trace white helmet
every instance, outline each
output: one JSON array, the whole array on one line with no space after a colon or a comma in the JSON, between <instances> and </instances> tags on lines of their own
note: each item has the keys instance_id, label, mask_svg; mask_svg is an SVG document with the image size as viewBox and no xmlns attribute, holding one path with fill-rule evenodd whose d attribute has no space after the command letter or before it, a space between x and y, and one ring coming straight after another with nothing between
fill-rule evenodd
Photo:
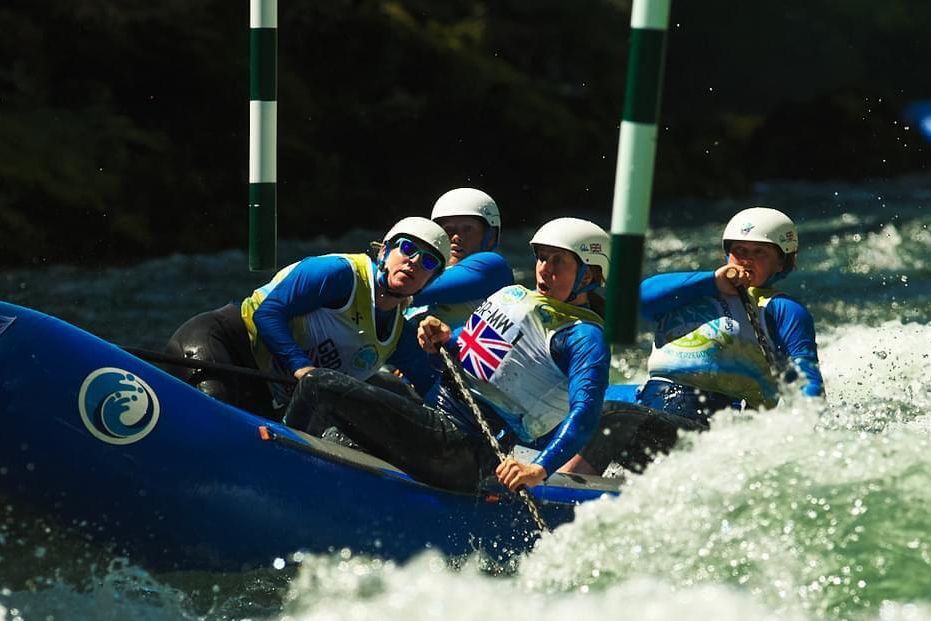
<instances>
[{"instance_id":1,"label":"white helmet","mask_svg":"<svg viewBox=\"0 0 931 621\"><path fill-rule=\"evenodd\" d=\"M435 202L430 218L435 221L439 218L454 216L474 216L482 219L493 229L500 234L501 219L498 207L493 199L486 193L480 190L472 188L456 188L445 193Z\"/></svg>"},{"instance_id":2,"label":"white helmet","mask_svg":"<svg viewBox=\"0 0 931 621\"><path fill-rule=\"evenodd\" d=\"M796 226L790 218L780 211L764 207L753 207L739 212L731 219L725 228L722 237L722 244L726 253L730 241L743 241L760 242L773 244L780 248L787 257L797 252L798 248L798 236Z\"/></svg>"},{"instance_id":3,"label":"white helmet","mask_svg":"<svg viewBox=\"0 0 931 621\"><path fill-rule=\"evenodd\" d=\"M531 246L539 244L551 246L571 251L586 265L594 265L600 267L603 277L607 281L610 257L610 237L602 228L592 222L582 219L570 217L565 217L552 220L543 225L535 234L530 242Z\"/></svg>"},{"instance_id":4,"label":"white helmet","mask_svg":"<svg viewBox=\"0 0 931 621\"><path fill-rule=\"evenodd\" d=\"M441 256L444 268L449 262L451 254L451 243L445 231L436 223L426 218L415 216L401 219L387 232L384 238L385 243L390 242L401 236L412 237L425 243Z\"/></svg>"}]
</instances>

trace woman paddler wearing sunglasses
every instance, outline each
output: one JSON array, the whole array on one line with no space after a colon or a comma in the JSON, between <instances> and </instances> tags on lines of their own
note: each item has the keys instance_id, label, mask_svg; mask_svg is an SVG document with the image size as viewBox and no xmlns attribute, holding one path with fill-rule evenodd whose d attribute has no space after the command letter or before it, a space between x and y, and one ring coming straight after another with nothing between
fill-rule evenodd
<instances>
[{"instance_id":1,"label":"woman paddler wearing sunglasses","mask_svg":"<svg viewBox=\"0 0 931 621\"><path fill-rule=\"evenodd\" d=\"M436 377L423 350L417 344L415 327L404 322L402 307L414 295L442 273L450 258L450 240L441 226L423 217L403 218L388 231L376 260L365 254L336 254L308 257L279 271L270 282L259 288L239 305L231 305L193 317L176 331L166 351L186 357L245 366L300 378L316 368L327 368L363 381L388 362L401 370L418 391L426 392ZM181 368L175 373L214 397L268 417L280 419L290 397L288 386L219 375L209 376Z\"/></svg>"}]
</instances>

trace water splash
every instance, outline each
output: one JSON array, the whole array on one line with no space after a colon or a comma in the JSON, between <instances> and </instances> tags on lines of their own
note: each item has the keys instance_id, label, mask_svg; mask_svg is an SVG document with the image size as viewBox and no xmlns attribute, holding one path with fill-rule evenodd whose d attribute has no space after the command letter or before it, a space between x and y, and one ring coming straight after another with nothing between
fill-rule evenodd
<instances>
[{"instance_id":1,"label":"water splash","mask_svg":"<svg viewBox=\"0 0 931 621\"><path fill-rule=\"evenodd\" d=\"M838 424L869 429L879 429L891 422L907 422L931 412L931 385L926 380L927 369L931 366L931 326L889 320L875 327L847 324L822 333L822 367L831 401L841 406L836 412Z\"/></svg>"},{"instance_id":2,"label":"water splash","mask_svg":"<svg viewBox=\"0 0 931 621\"><path fill-rule=\"evenodd\" d=\"M774 613L762 607L750 596L722 586L710 585L686 589L670 596L668 582L646 578L639 578L615 585L598 592L580 589L554 595L510 579L492 578L482 574L475 563L454 571L439 555L425 554L402 567L362 558L342 559L315 557L305 560L292 589L287 612L281 619L347 621L376 619L412 621L441 619L448 621L483 619L535 619L539 621L561 621L568 618L618 618L659 619L685 618L746 619L776 619Z\"/></svg>"},{"instance_id":3,"label":"water splash","mask_svg":"<svg viewBox=\"0 0 931 621\"><path fill-rule=\"evenodd\" d=\"M145 571L131 564L125 559L115 559L103 572L102 577L92 577L81 585L73 585L61 577L47 580L45 584L18 591L6 588L2 594L8 603L6 613L0 603L0 621L6 621L4 614L9 615L9 620L55 619L113 621L128 619L150 621L198 619L189 609L187 596L182 592L157 581Z\"/></svg>"}]
</instances>

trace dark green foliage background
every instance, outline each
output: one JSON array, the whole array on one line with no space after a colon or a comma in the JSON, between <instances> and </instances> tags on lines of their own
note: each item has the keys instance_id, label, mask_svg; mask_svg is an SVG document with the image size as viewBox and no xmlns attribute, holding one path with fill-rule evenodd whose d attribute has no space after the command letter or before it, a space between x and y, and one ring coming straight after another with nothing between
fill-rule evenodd
<instances>
[{"instance_id":1,"label":"dark green foliage background","mask_svg":"<svg viewBox=\"0 0 931 621\"><path fill-rule=\"evenodd\" d=\"M320 0L279 2L279 228L281 237L330 235L361 226L381 229L402 214L427 213L435 197L452 186L475 185L495 195L511 224L534 225L555 214L597 214L606 222L613 193L618 124L623 100L630 4L620 0ZM248 1L221 0L5 0L0 13L0 264L95 263L135 260L148 255L245 247L248 137ZM929 149L900 117L904 103L930 97L931 4L921 0L802 0L774 3L673 0L655 187L659 214L678 197L741 197L758 180L781 178L821 180L884 177L926 169Z\"/></svg>"}]
</instances>

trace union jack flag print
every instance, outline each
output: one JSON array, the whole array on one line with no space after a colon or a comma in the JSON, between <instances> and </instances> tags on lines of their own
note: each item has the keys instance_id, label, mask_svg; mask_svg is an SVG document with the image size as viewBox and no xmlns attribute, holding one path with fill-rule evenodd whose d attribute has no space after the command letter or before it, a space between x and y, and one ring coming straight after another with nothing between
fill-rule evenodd
<instances>
[{"instance_id":1,"label":"union jack flag print","mask_svg":"<svg viewBox=\"0 0 931 621\"><path fill-rule=\"evenodd\" d=\"M473 313L466 323L457 341L460 349L459 357L464 368L476 378L487 381L491 378L503 359L512 348L512 344L505 340L482 318Z\"/></svg>"}]
</instances>

